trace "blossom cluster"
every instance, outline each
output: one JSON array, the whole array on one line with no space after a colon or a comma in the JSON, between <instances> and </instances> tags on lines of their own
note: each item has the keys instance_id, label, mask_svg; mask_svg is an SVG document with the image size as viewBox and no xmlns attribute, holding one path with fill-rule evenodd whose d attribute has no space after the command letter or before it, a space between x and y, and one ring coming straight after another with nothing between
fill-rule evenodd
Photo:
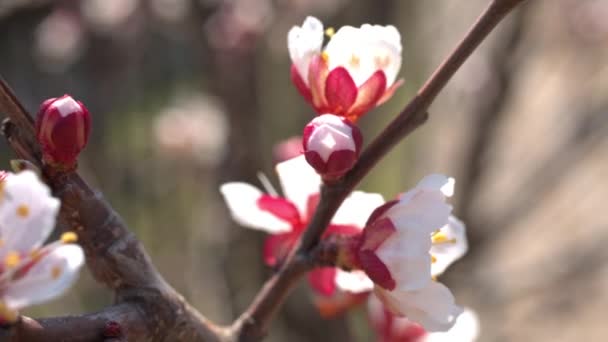
<instances>
[{"instance_id":1,"label":"blossom cluster","mask_svg":"<svg viewBox=\"0 0 608 342\"><path fill-rule=\"evenodd\" d=\"M447 287L437 281L437 277L466 252L467 246L464 224L451 214L452 208L446 201L454 193L454 179L438 174L432 174L423 178L415 187L392 200L385 201L382 195L355 191L346 198L321 236L321 240L334 242L338 249L335 267L319 267L310 272L308 279L315 296L315 302L322 315L329 316L341 313L364 301L369 300L370 324L377 330L379 340L383 342L440 340L440 336L455 336L460 341L473 341L477 333L476 319L469 319L470 313L455 303L455 298ZM322 184L330 186L341 179L356 164L363 145L363 138L356 121L373 108L389 99L402 82L396 78L401 65L401 37L394 26L363 25L359 28L345 26L334 33L332 29L325 29L318 19L309 16L300 27L293 27L288 34L288 47L292 62L291 77L297 89L318 115L304 128L301 153L283 153L292 157L277 164L276 168L282 189L281 196L269 185L266 193L252 185L238 182L225 183L220 189L232 216L242 226L264 231L270 234L264 243L263 258L268 266L279 268L308 226L319 202ZM324 48L324 36L330 37Z\"/></svg>"}]
</instances>

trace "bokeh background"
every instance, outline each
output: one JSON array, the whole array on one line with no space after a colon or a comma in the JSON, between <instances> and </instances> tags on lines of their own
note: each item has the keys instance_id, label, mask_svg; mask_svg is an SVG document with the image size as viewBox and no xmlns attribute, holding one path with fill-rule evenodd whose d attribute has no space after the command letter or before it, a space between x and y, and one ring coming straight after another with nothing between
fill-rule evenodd
<instances>
[{"instance_id":1,"label":"bokeh background","mask_svg":"<svg viewBox=\"0 0 608 342\"><path fill-rule=\"evenodd\" d=\"M56 0L0 0L0 72L32 113L45 98L70 93L88 106L94 118L93 135L79 166L86 179L101 189L143 242L162 274L201 312L220 323L228 323L245 308L270 272L261 261L263 234L233 225L217 189L222 182L240 180L259 184L255 174L261 170L277 185L273 169L276 143L298 134L313 114L290 83L286 36L288 29L312 13L333 27L371 23L396 25L402 34L404 55L401 75L407 82L391 100L359 121L369 142L403 106L464 33L489 0ZM389 154L359 187L392 198L426 174L439 171L457 178L455 209L468 226L471 251L442 278L455 292L459 303L475 308L482 320L482 341L603 341L608 333L605 317L608 306L608 222L608 62L608 0L530 0L500 26L462 68L431 108L431 120ZM303 281L273 324L268 341L373 341L366 323L365 307L331 320L321 319L312 303L310 291ZM75 290L61 300L26 311L35 316L75 314L97 310L113 300L85 271ZM6 166L13 154L2 144L2 165Z\"/></svg>"}]
</instances>

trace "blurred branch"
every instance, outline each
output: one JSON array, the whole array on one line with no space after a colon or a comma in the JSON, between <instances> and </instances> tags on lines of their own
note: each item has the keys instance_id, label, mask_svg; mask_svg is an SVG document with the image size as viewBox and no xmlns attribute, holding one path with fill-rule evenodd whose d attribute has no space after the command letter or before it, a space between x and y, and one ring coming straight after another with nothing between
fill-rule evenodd
<instances>
[{"instance_id":1,"label":"blurred branch","mask_svg":"<svg viewBox=\"0 0 608 342\"><path fill-rule=\"evenodd\" d=\"M536 203L540 203L542 198L548 195L554 190L562 177L571 173L572 168L580 166L581 162L589 151L605 140L608 129L608 102L588 114L584 118L580 119L571 136L564 142L560 148L532 173L514 193L518 194L518 201L510 201L515 204L504 211L502 215L487 224L492 235L492 239L497 239L496 233L506 231L505 227L512 226L532 212Z\"/></svg>"},{"instance_id":2,"label":"blurred branch","mask_svg":"<svg viewBox=\"0 0 608 342\"><path fill-rule=\"evenodd\" d=\"M321 200L313 218L299 242L298 247L293 250L282 269L267 282L250 306L232 326L233 332L241 341L254 341L263 338L271 320L300 276L304 273L297 260L314 248L323 232L342 202L361 180L393 146L426 121L428 116L427 111L434 99L464 62L500 21L523 0L493 0L472 27L460 43L445 61L441 64L406 107L370 145L362 154L358 164L338 183L324 186L321 191Z\"/></svg>"},{"instance_id":3,"label":"blurred branch","mask_svg":"<svg viewBox=\"0 0 608 342\"><path fill-rule=\"evenodd\" d=\"M512 61L515 57L524 31L525 11L526 6L522 6L520 10L514 14L504 41L491 52L491 77L483 87L477 101L471 111L474 129L471 135L470 142L462 164L464 168L459 179L460 197L454 202L458 204L457 214L468 225L467 236L470 246L474 247L484 232L475 215L473 205L486 171L486 160L497 132L507 111L504 110L513 85Z\"/></svg>"}]
</instances>

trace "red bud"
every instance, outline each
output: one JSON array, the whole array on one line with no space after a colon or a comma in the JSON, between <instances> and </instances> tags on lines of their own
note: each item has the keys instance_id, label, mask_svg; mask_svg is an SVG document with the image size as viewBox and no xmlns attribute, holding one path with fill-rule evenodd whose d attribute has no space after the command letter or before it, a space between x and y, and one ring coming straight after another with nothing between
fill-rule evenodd
<instances>
[{"instance_id":1,"label":"red bud","mask_svg":"<svg viewBox=\"0 0 608 342\"><path fill-rule=\"evenodd\" d=\"M60 167L68 169L75 167L77 157L87 143L90 131L91 122L89 113L85 106L68 95L61 96L63 97L49 99L43 102L39 111L36 122L36 133L38 141L41 145L45 162L56 167Z\"/></svg>"}]
</instances>

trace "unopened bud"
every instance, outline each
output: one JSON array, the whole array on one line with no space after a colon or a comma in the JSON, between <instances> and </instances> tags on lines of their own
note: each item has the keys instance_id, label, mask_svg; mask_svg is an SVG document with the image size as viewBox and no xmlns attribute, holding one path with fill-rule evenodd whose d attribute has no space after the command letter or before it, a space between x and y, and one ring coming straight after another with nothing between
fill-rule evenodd
<instances>
[{"instance_id":1,"label":"unopened bud","mask_svg":"<svg viewBox=\"0 0 608 342\"><path fill-rule=\"evenodd\" d=\"M362 144L362 136L360 130L347 119L331 114L325 114L315 118L305 127L302 141L306 160L322 177L326 181L330 181L338 179L353 167L359 156Z\"/></svg>"},{"instance_id":2,"label":"unopened bud","mask_svg":"<svg viewBox=\"0 0 608 342\"><path fill-rule=\"evenodd\" d=\"M87 143L90 131L91 122L89 113L85 106L68 95L57 98L48 99L41 105L36 122L36 132L38 140L41 145L45 162L56 167L60 167L66 169L70 169L76 167L76 160L79 154Z\"/></svg>"}]
</instances>

